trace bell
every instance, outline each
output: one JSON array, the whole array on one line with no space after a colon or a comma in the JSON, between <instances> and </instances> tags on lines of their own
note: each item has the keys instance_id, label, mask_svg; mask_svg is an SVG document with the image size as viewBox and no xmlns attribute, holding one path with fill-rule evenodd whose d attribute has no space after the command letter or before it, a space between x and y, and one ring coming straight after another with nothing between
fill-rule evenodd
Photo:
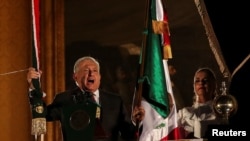
<instances>
[{"instance_id":1,"label":"bell","mask_svg":"<svg viewBox=\"0 0 250 141\"><path fill-rule=\"evenodd\" d=\"M216 96L213 102L213 107L218 116L221 117L224 124L228 124L228 120L231 115L236 113L238 108L238 105L236 100L235 97L229 94L228 95L226 84L225 82L222 82L221 91L223 92L220 95Z\"/></svg>"}]
</instances>

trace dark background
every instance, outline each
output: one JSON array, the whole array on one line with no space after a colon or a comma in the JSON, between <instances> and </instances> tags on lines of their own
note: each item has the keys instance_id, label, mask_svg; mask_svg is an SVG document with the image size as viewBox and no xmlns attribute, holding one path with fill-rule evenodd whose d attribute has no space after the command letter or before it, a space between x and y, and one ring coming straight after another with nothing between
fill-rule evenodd
<instances>
[{"instance_id":1,"label":"dark background","mask_svg":"<svg viewBox=\"0 0 250 141\"><path fill-rule=\"evenodd\" d=\"M249 55L250 55L249 38L248 34L249 30L249 26L250 24L248 19L247 21L247 17L249 17L249 9L247 6L246 2L238 1L238 2L230 0L228 1L217 2L214 0L205 0L206 6L207 6L207 10L209 14L217 37L220 43L221 49L226 62L230 72L233 72L238 65ZM247 127L245 126L250 123L246 114L248 110L248 106L249 101L247 97L250 93L249 89L250 83L249 84L250 76L250 59L248 59L241 69L235 73L236 74L232 77L231 84L229 90L230 93L235 96L238 102L238 109L237 114L232 116L230 119L230 123L237 126Z\"/></svg>"}]
</instances>

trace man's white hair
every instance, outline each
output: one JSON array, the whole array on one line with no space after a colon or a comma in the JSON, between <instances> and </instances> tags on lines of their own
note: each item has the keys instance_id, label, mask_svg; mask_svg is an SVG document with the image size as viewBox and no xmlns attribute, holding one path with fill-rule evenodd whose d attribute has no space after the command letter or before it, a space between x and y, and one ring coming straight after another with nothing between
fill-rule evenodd
<instances>
[{"instance_id":1,"label":"man's white hair","mask_svg":"<svg viewBox=\"0 0 250 141\"><path fill-rule=\"evenodd\" d=\"M94 58L90 56L85 56L80 58L75 62L73 70L74 74L75 73L79 70L78 66L80 62L81 63L83 61L87 60L91 60L96 63L98 67L98 71L100 71L100 66L98 61Z\"/></svg>"}]
</instances>

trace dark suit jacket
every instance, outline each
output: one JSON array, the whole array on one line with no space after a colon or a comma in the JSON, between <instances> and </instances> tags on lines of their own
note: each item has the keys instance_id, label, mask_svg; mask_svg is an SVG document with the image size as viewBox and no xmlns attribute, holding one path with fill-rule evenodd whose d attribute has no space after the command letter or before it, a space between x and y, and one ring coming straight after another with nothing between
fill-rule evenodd
<instances>
[{"instance_id":1,"label":"dark suit jacket","mask_svg":"<svg viewBox=\"0 0 250 141\"><path fill-rule=\"evenodd\" d=\"M131 119L128 115L129 115L125 109L123 102L120 96L117 95L112 93L100 90L99 103L100 101L101 109L101 114L100 121L102 126L104 130L109 136L107 139L97 140L100 141L118 141L118 136L120 136L127 141L134 137L135 133L135 126L132 124ZM77 100L79 100L79 95L82 95L83 93L79 88L75 88L75 89L63 92L56 95L53 101L50 105L47 106L47 112L46 117L47 121L51 121L60 120L62 124L63 124L62 119L63 115L62 110L63 106L69 106L75 104L76 104ZM64 141L66 141L65 138L65 134L66 130L65 130L64 126L62 125L62 130L64 138Z\"/></svg>"}]
</instances>

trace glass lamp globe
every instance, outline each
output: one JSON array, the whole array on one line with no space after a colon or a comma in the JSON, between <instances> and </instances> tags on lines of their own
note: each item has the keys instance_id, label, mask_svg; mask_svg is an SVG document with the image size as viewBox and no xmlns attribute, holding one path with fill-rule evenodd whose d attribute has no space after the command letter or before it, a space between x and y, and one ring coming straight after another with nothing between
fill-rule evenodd
<instances>
[{"instance_id":1,"label":"glass lamp globe","mask_svg":"<svg viewBox=\"0 0 250 141\"><path fill-rule=\"evenodd\" d=\"M235 114L238 108L238 105L236 100L235 97L227 93L227 90L225 82L222 82L222 88L221 86L222 93L220 95L216 96L213 102L213 107L216 113L221 117L222 117L222 118L226 124L228 123L228 119L230 115Z\"/></svg>"}]
</instances>

